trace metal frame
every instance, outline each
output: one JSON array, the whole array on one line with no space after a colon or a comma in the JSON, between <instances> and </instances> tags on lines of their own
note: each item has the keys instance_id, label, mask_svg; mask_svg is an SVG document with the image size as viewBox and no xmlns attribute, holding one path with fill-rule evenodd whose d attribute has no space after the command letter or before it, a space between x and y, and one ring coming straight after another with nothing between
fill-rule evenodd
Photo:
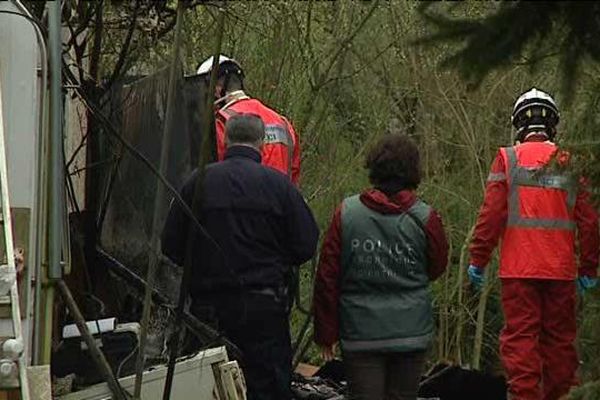
<instances>
[{"instance_id":1,"label":"metal frame","mask_svg":"<svg viewBox=\"0 0 600 400\"><path fill-rule=\"evenodd\" d=\"M2 84L0 80L0 190L4 235L5 249L9 270L13 275L14 280L10 289L11 315L13 327L14 338L24 343L22 335L21 324L20 305L18 293L18 283L16 277L16 272L14 256L14 249L11 212L8 187L8 177L4 131L3 109L2 102ZM29 400L29 387L27 377L27 362L24 351L21 351L18 360L18 373L22 400Z\"/></svg>"}]
</instances>

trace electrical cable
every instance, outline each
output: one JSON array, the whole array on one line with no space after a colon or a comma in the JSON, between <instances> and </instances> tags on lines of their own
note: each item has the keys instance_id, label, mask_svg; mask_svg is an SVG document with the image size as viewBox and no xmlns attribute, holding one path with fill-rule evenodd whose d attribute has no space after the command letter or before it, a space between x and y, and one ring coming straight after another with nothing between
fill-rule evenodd
<instances>
[{"instance_id":1,"label":"electrical cable","mask_svg":"<svg viewBox=\"0 0 600 400\"><path fill-rule=\"evenodd\" d=\"M47 34L47 30L43 27L35 17L26 15L26 14L21 13L7 10L0 10L0 14L7 14L19 16L24 18L37 25L43 33Z\"/></svg>"},{"instance_id":2,"label":"electrical cable","mask_svg":"<svg viewBox=\"0 0 600 400\"><path fill-rule=\"evenodd\" d=\"M139 347L139 342L130 353L120 362L116 372L116 378L119 379L120 377L122 368L131 357L138 351Z\"/></svg>"}]
</instances>

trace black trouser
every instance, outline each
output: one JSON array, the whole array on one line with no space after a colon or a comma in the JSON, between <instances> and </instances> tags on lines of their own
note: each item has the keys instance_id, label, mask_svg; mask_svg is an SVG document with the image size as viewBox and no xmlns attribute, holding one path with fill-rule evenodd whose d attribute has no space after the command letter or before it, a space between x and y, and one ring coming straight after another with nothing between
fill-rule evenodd
<instances>
[{"instance_id":1,"label":"black trouser","mask_svg":"<svg viewBox=\"0 0 600 400\"><path fill-rule=\"evenodd\" d=\"M343 360L350 388L351 399L356 400L413 400L417 399L418 386L425 360L425 351L403 353L351 352L343 352Z\"/></svg>"},{"instance_id":2,"label":"black trouser","mask_svg":"<svg viewBox=\"0 0 600 400\"><path fill-rule=\"evenodd\" d=\"M290 389L292 356L288 314L284 303L277 301L270 295L246 293L228 296L224 295L215 296L209 300L193 301L192 312L200 319L214 325L221 333L238 346L242 353L242 366L248 389L248 400L287 400L292 398Z\"/></svg>"}]
</instances>

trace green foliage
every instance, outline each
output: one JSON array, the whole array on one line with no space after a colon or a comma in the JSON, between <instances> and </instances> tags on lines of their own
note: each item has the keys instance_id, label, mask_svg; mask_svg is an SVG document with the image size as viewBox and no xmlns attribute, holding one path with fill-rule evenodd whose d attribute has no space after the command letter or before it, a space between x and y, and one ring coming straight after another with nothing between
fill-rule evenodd
<instances>
[{"instance_id":1,"label":"green foliage","mask_svg":"<svg viewBox=\"0 0 600 400\"><path fill-rule=\"evenodd\" d=\"M429 49L413 45L414 40L428 33L415 4L409 2L361 3L339 2L272 2L256 7L249 3L229 3L226 9L227 17L224 52L238 59L246 70L248 91L290 117L300 134L303 148L303 168L302 187L324 233L335 208L343 198L368 186L363 160L368 146L387 131L401 131L411 135L420 144L425 178L420 190L421 196L439 210L444 219L452 247L451 260L448 273L434 285L438 337L432 351L431 360L446 359L471 364L475 360L474 345L481 341L480 367L498 372L498 334L503 322L499 304L497 279L490 281L479 338L476 334L479 297L469 290L460 271L467 264L466 246L481 200L489 165L498 147L513 143L509 118L512 104L517 95L535 84L556 92L555 71L557 64L549 59L533 71L528 65L513 65L509 68L491 72L476 90L459 80L456 72L439 69L440 61L461 48L451 43ZM189 74L211 51L217 9L212 7L200 7L186 15L185 67ZM576 96L573 107L564 111L562 126L566 126L570 134L584 108L582 96ZM451 10L464 19L484 15L496 6L483 4ZM302 304L309 304L312 291L310 265L303 268ZM150 69L152 58L160 65L159 53L169 49L167 43L163 48L154 46L142 62ZM304 317L295 312L292 319L293 331L297 332ZM597 379L599 375L588 363L584 368L587 379ZM312 348L303 361L319 362L316 349ZM597 341L583 345L587 349L597 345ZM583 332L593 329L586 325Z\"/></svg>"},{"instance_id":2,"label":"green foliage","mask_svg":"<svg viewBox=\"0 0 600 400\"><path fill-rule=\"evenodd\" d=\"M488 167L498 147L513 143L509 118L514 98L534 85L555 93L560 87L555 73L562 64L581 86L562 110L561 130L577 155L579 147L598 149L594 136L600 122L597 115L600 83L595 65L588 60L598 58L597 3L579 4L528 2L507 3L469 2L447 8L443 17L413 2L283 1L275 2L226 2L224 11L210 3L187 10L183 54L185 71L190 75L213 50L217 12L227 13L223 52L238 59L245 68L248 92L290 117L301 138L303 153L302 189L324 233L334 209L344 197L369 186L362 162L367 148L386 131L405 132L415 139L421 148L424 176L419 194L442 214L452 250L448 272L433 285L438 333L430 361L445 359L499 371L498 336L502 324L497 279L491 279L481 299L466 286L467 246L481 200ZM161 36L148 35L136 27L132 52L126 58L126 70L136 74L151 73L163 65L171 50L172 34L166 29ZM600 380L600 362L595 359L600 341L598 326L600 300L596 297L586 300L582 313L585 317L581 331L582 375L586 381ZM106 39L101 71L111 71L126 33L116 30ZM309 305L312 288L310 265L303 268L302 302ZM600 181L595 152L590 152L587 164L589 175ZM105 2L106 13L119 15L121 4ZM425 36L430 44L436 39L448 39L427 48L413 44ZM293 330L296 334L303 319L298 313L293 313ZM303 361L319 362L315 348L310 349ZM462 67L460 73L438 67L445 62ZM432 35L422 16L439 30ZM494 259L488 275L492 278L498 262ZM556 52L559 58L545 57Z\"/></svg>"},{"instance_id":3,"label":"green foliage","mask_svg":"<svg viewBox=\"0 0 600 400\"><path fill-rule=\"evenodd\" d=\"M528 63L534 68L540 59L550 56L558 57L563 68L563 87L565 95L571 95L578 75L578 69L587 58L596 62L600 61L600 44L597 39L600 34L599 4L579 1L531 2L502 2L494 11L482 17L454 18L430 12L431 2L420 8L425 19L437 28L437 32L420 39L420 43L430 43L442 40L463 43L463 47L453 53L446 56L442 65L458 67L463 77L477 84L488 74L499 67L506 67L518 62Z\"/></svg>"},{"instance_id":4,"label":"green foliage","mask_svg":"<svg viewBox=\"0 0 600 400\"><path fill-rule=\"evenodd\" d=\"M573 390L568 397L569 400L595 400L600 398L600 381L596 381L589 383L585 384L578 388Z\"/></svg>"}]
</instances>

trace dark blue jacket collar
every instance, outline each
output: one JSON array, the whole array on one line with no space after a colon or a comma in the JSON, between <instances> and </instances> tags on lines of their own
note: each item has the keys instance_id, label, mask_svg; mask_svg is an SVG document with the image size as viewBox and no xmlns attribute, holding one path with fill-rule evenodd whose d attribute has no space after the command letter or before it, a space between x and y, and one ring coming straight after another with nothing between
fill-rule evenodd
<instances>
[{"instance_id":1,"label":"dark blue jacket collar","mask_svg":"<svg viewBox=\"0 0 600 400\"><path fill-rule=\"evenodd\" d=\"M233 145L227 149L225 155L225 159L232 158L237 158L241 157L244 158L248 158L260 164L262 159L260 152L252 147L240 145Z\"/></svg>"}]
</instances>

